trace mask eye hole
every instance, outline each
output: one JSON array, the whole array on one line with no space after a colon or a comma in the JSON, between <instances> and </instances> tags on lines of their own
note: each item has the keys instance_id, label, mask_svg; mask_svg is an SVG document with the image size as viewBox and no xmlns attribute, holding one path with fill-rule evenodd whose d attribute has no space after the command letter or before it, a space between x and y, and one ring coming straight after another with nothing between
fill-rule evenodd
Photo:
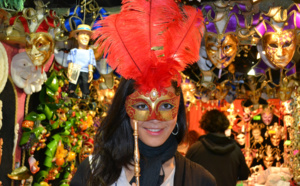
<instances>
[{"instance_id":1,"label":"mask eye hole","mask_svg":"<svg viewBox=\"0 0 300 186\"><path fill-rule=\"evenodd\" d=\"M276 44L269 44L270 47L274 48L278 48L278 45Z\"/></svg>"},{"instance_id":2,"label":"mask eye hole","mask_svg":"<svg viewBox=\"0 0 300 186\"><path fill-rule=\"evenodd\" d=\"M285 48L288 47L293 43L289 42L284 42L286 43L282 46Z\"/></svg>"},{"instance_id":3,"label":"mask eye hole","mask_svg":"<svg viewBox=\"0 0 300 186\"><path fill-rule=\"evenodd\" d=\"M224 48L224 50L227 50L231 48L233 46L229 45L226 45Z\"/></svg>"}]
</instances>

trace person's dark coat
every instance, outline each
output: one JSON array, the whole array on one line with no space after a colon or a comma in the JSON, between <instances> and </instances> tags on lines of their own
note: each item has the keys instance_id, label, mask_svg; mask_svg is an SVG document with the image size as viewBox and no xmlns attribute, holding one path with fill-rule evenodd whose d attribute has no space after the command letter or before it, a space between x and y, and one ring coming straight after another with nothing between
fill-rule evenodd
<instances>
[{"instance_id":1,"label":"person's dark coat","mask_svg":"<svg viewBox=\"0 0 300 186\"><path fill-rule=\"evenodd\" d=\"M209 134L200 137L198 141L191 146L186 155L187 158L201 165L211 173L216 179L218 186L235 186L238 179L239 180L246 180L250 172L245 161L245 158L240 149L234 140L229 138L222 134L209 133Z\"/></svg>"}]
</instances>

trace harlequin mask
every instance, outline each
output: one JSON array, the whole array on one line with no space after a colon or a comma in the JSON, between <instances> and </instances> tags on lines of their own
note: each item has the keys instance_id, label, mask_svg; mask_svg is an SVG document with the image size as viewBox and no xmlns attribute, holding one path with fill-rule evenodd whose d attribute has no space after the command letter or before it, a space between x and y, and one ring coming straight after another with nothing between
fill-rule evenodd
<instances>
[{"instance_id":1,"label":"harlequin mask","mask_svg":"<svg viewBox=\"0 0 300 186\"><path fill-rule=\"evenodd\" d=\"M218 35L210 32L206 34L205 39L205 45L207 53L208 56L212 63L219 69L224 68L231 64L235 57L238 51L238 40L235 34L231 33L224 35Z\"/></svg>"},{"instance_id":2,"label":"harlequin mask","mask_svg":"<svg viewBox=\"0 0 300 186\"><path fill-rule=\"evenodd\" d=\"M159 93L156 89L152 89L152 91L145 94L140 93L139 91L135 91L135 92L128 96L125 103L126 111L130 118L140 121L146 121L155 119L163 121L168 121L173 119L177 116L179 105L180 96L176 96L173 92L167 91L162 91Z\"/></svg>"},{"instance_id":3,"label":"harlequin mask","mask_svg":"<svg viewBox=\"0 0 300 186\"><path fill-rule=\"evenodd\" d=\"M278 68L284 68L292 59L295 52L296 46L296 34L295 30L286 30L282 31L274 32L269 32L264 35L262 40L263 42L263 48L265 51L267 59Z\"/></svg>"},{"instance_id":4,"label":"harlequin mask","mask_svg":"<svg viewBox=\"0 0 300 186\"><path fill-rule=\"evenodd\" d=\"M49 33L40 32L38 33L30 33L32 34L26 36L26 52L30 58L32 62L35 66L41 66L45 64L47 62L51 55L54 49L54 43L52 37Z\"/></svg>"}]
</instances>

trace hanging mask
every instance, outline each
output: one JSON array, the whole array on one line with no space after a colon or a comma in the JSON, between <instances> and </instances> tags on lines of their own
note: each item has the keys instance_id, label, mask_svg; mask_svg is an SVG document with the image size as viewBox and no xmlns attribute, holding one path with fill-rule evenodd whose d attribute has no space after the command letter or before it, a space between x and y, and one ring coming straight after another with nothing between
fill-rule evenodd
<instances>
[{"instance_id":1,"label":"hanging mask","mask_svg":"<svg viewBox=\"0 0 300 186\"><path fill-rule=\"evenodd\" d=\"M32 94L32 93L40 91L43 83L47 80L47 77L46 73L39 68L36 68L25 51L14 56L11 63L11 74L13 81L18 88L24 89L25 94Z\"/></svg>"},{"instance_id":2,"label":"hanging mask","mask_svg":"<svg viewBox=\"0 0 300 186\"><path fill-rule=\"evenodd\" d=\"M238 40L235 34L231 33L224 35L217 35L213 33L207 33L205 37L205 45L207 53L208 56L211 62L218 68L225 68L234 61L236 55L238 51Z\"/></svg>"},{"instance_id":3,"label":"hanging mask","mask_svg":"<svg viewBox=\"0 0 300 186\"><path fill-rule=\"evenodd\" d=\"M265 149L263 157L263 163L267 169L268 168L271 167L275 159L273 155L274 155L274 152L272 148L270 148L272 147L268 145Z\"/></svg>"},{"instance_id":4,"label":"hanging mask","mask_svg":"<svg viewBox=\"0 0 300 186\"><path fill-rule=\"evenodd\" d=\"M37 66L43 66L48 60L53 52L54 48L54 43L51 35L47 33L41 32L37 33L30 33L32 34L26 36L26 52L34 65Z\"/></svg>"},{"instance_id":5,"label":"hanging mask","mask_svg":"<svg viewBox=\"0 0 300 186\"><path fill-rule=\"evenodd\" d=\"M287 66L291 61L294 55L296 48L297 40L296 33L296 29L300 27L300 15L297 11L297 5L292 5L289 9L283 10L277 7L271 8L266 15L267 17L255 27L255 31L261 38L261 42L256 46L263 60L269 67L273 68L281 68L279 69L287 68L291 68Z\"/></svg>"},{"instance_id":6,"label":"hanging mask","mask_svg":"<svg viewBox=\"0 0 300 186\"><path fill-rule=\"evenodd\" d=\"M295 30L284 30L286 31L270 32L265 34L262 39L263 47L265 51L267 59L274 65L279 68L284 68L292 59L295 52L296 46L296 34Z\"/></svg>"},{"instance_id":7,"label":"hanging mask","mask_svg":"<svg viewBox=\"0 0 300 186\"><path fill-rule=\"evenodd\" d=\"M209 59L214 66L219 69L225 68L234 61L235 57L239 50L239 46L238 48L239 43L238 34L237 34L240 29L245 28L245 20L243 16L239 14L240 10L245 11L244 7L238 5L231 7L231 11L226 11L214 12L214 8L209 5L207 5L202 8L207 13L205 21L206 25L206 31L204 36L206 52Z\"/></svg>"}]
</instances>

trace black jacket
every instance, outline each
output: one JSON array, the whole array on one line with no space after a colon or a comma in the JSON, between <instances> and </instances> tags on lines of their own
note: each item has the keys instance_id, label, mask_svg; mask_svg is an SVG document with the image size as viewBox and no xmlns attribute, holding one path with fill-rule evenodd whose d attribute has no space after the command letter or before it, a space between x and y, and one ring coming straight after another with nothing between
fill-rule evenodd
<instances>
[{"instance_id":1,"label":"black jacket","mask_svg":"<svg viewBox=\"0 0 300 186\"><path fill-rule=\"evenodd\" d=\"M238 179L239 180L247 180L250 171L246 164L244 156L234 140L229 138L222 134L215 134L211 133L200 137L198 141L190 147L186 155L186 157L195 162L201 165L209 171L216 179L218 186L235 186Z\"/></svg>"},{"instance_id":2,"label":"black jacket","mask_svg":"<svg viewBox=\"0 0 300 186\"><path fill-rule=\"evenodd\" d=\"M175 155L175 160L176 166L174 180L174 186L216 186L216 182L214 178L207 170L195 163L185 158L178 152ZM80 165L70 184L70 186L85 186L87 181L87 179L90 173L90 168L89 162L87 157Z\"/></svg>"}]
</instances>

